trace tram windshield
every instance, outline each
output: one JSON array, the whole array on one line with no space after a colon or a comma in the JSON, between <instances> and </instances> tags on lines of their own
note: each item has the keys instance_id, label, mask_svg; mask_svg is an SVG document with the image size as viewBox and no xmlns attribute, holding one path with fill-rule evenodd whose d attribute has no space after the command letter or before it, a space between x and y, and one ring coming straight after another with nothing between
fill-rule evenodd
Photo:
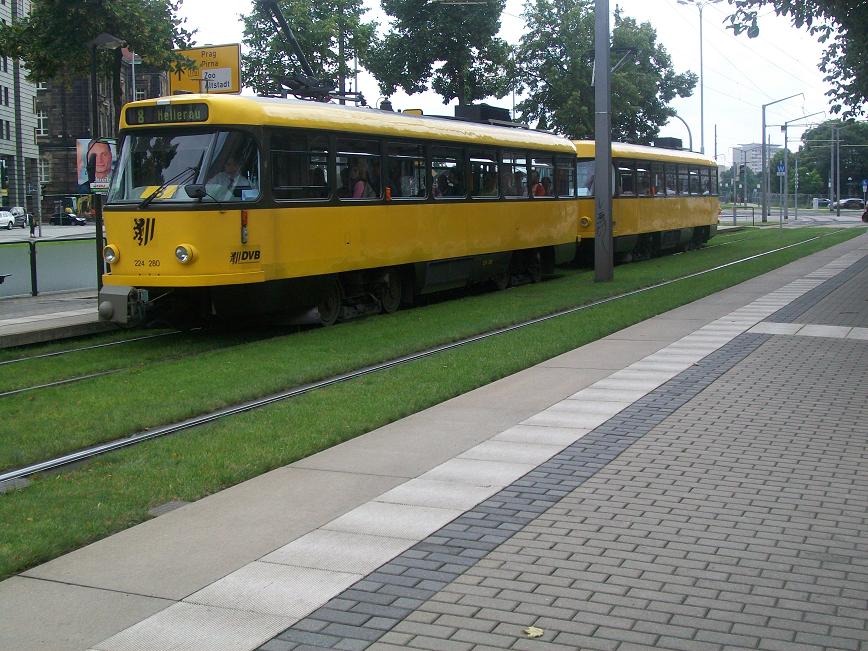
<instances>
[{"instance_id":1,"label":"tram windshield","mask_svg":"<svg viewBox=\"0 0 868 651\"><path fill-rule=\"evenodd\" d=\"M254 139L248 134L236 131L186 132L160 130L151 132L137 130L126 136L108 199L109 203L125 203L142 202L153 194L152 203L176 203L193 201L183 189L187 184L204 184L205 193L201 203L216 202L253 201L259 198L260 188L259 154Z\"/></svg>"}]
</instances>

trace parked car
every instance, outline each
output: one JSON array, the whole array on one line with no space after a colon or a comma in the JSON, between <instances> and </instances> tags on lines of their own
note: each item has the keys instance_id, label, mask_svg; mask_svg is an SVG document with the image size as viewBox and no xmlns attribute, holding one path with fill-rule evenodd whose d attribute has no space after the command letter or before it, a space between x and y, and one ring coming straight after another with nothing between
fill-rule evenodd
<instances>
[{"instance_id":1,"label":"parked car","mask_svg":"<svg viewBox=\"0 0 868 651\"><path fill-rule=\"evenodd\" d=\"M55 213L50 219L50 224L55 225L71 225L82 226L87 224L86 219L73 213Z\"/></svg>"},{"instance_id":2,"label":"parked car","mask_svg":"<svg viewBox=\"0 0 868 651\"><path fill-rule=\"evenodd\" d=\"M841 209L865 209L865 202L860 198L846 198L835 202L831 203L829 207L830 211L835 210L840 206Z\"/></svg>"},{"instance_id":3,"label":"parked car","mask_svg":"<svg viewBox=\"0 0 868 651\"><path fill-rule=\"evenodd\" d=\"M818 208L819 207L825 207L829 206L830 202L830 200L826 198L819 198L817 199L816 199Z\"/></svg>"},{"instance_id":4,"label":"parked car","mask_svg":"<svg viewBox=\"0 0 868 651\"><path fill-rule=\"evenodd\" d=\"M15 219L15 226L23 228L27 227L29 222L28 219L28 215L23 207L19 206L11 207L10 211Z\"/></svg>"},{"instance_id":5,"label":"parked car","mask_svg":"<svg viewBox=\"0 0 868 651\"><path fill-rule=\"evenodd\" d=\"M5 228L8 230L12 230L15 222L15 219L11 212L3 210L4 211L0 211L0 228Z\"/></svg>"}]
</instances>

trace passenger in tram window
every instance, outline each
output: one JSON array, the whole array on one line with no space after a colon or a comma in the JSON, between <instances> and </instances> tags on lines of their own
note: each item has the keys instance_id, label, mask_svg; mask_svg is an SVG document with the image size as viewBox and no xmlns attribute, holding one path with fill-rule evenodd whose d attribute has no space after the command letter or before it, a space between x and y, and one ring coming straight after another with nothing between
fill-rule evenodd
<instances>
[{"instance_id":1,"label":"passenger in tram window","mask_svg":"<svg viewBox=\"0 0 868 651\"><path fill-rule=\"evenodd\" d=\"M352 197L352 192L349 179L350 175L350 171L349 167L343 167L340 172L341 183L337 195L341 198L348 198Z\"/></svg>"},{"instance_id":2,"label":"passenger in tram window","mask_svg":"<svg viewBox=\"0 0 868 651\"><path fill-rule=\"evenodd\" d=\"M436 178L433 191L435 197L445 197L450 195L450 188L447 172L442 172Z\"/></svg>"},{"instance_id":3,"label":"passenger in tram window","mask_svg":"<svg viewBox=\"0 0 868 651\"><path fill-rule=\"evenodd\" d=\"M496 177L494 173L488 173L483 176L483 187L482 191L484 196L497 196L497 188Z\"/></svg>"},{"instance_id":4,"label":"passenger in tram window","mask_svg":"<svg viewBox=\"0 0 868 651\"><path fill-rule=\"evenodd\" d=\"M514 179L513 190L515 196L527 196L528 188L525 181L527 175L517 170L514 174Z\"/></svg>"},{"instance_id":5,"label":"passenger in tram window","mask_svg":"<svg viewBox=\"0 0 868 651\"><path fill-rule=\"evenodd\" d=\"M352 199L374 198L378 195L369 182L369 176L367 163L363 160L357 160L351 165L349 177L352 189Z\"/></svg>"},{"instance_id":6,"label":"passenger in tram window","mask_svg":"<svg viewBox=\"0 0 868 651\"><path fill-rule=\"evenodd\" d=\"M538 172L532 170L530 177L529 187L531 196L533 197L544 196L545 190L539 180Z\"/></svg>"},{"instance_id":7,"label":"passenger in tram window","mask_svg":"<svg viewBox=\"0 0 868 651\"><path fill-rule=\"evenodd\" d=\"M544 177L541 182L543 190L543 196L552 196L552 181L550 177Z\"/></svg>"}]
</instances>

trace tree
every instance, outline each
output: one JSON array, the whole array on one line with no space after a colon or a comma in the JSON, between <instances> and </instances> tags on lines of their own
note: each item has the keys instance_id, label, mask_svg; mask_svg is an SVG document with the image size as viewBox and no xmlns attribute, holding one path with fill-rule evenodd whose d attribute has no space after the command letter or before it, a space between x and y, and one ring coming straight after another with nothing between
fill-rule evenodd
<instances>
[{"instance_id":1,"label":"tree","mask_svg":"<svg viewBox=\"0 0 868 651\"><path fill-rule=\"evenodd\" d=\"M489 0L484 4L465 5L423 0L382 0L383 10L394 19L390 32L373 46L367 67L377 79L382 93L389 96L400 87L409 95L427 90L430 78L433 90L443 97L445 104L456 97L461 105L490 96L503 97L510 89L509 61L510 49L506 42L495 36L500 28L500 17L505 4L504 0Z\"/></svg>"},{"instance_id":2,"label":"tree","mask_svg":"<svg viewBox=\"0 0 868 651\"><path fill-rule=\"evenodd\" d=\"M536 0L526 6L525 15L530 31L521 39L517 59L530 96L517 107L525 121L536 122L574 138L592 138L594 131L594 92L591 85L594 39L594 0ZM676 113L668 104L676 97L689 97L696 86L697 76L690 72L676 74L666 48L656 43L656 32L648 22L640 24L616 10L613 32L613 65L626 53L625 64L612 74L612 132L615 139L647 144L656 137L660 128Z\"/></svg>"},{"instance_id":3,"label":"tree","mask_svg":"<svg viewBox=\"0 0 868 651\"><path fill-rule=\"evenodd\" d=\"M363 63L376 29L376 23L363 23L362 18L367 11L360 0L316 0L310 3L299 0L279 0L279 5L316 76L321 79L340 80L338 87L343 92L343 82L347 76L350 62L357 56ZM279 81L289 75L302 72L301 66L281 36L275 33L273 26L262 13L255 11L244 19L244 42L249 52L242 56L242 73L248 85L259 94L281 94Z\"/></svg>"},{"instance_id":4,"label":"tree","mask_svg":"<svg viewBox=\"0 0 868 651\"><path fill-rule=\"evenodd\" d=\"M799 152L800 166L808 170L815 170L822 183L818 193L827 193L830 173L832 137L832 127L840 128L839 136L841 143L840 155L841 189L843 194L848 191L847 182L848 177L855 179L857 184L868 177L868 147L863 146L868 142L868 122L843 122L839 120L829 120L805 132L802 137L803 145ZM802 189L800 180L800 191L808 191ZM861 185L858 190L861 194Z\"/></svg>"},{"instance_id":5,"label":"tree","mask_svg":"<svg viewBox=\"0 0 868 651\"><path fill-rule=\"evenodd\" d=\"M90 72L91 53L89 43L98 35L105 32L125 40L130 48L146 63L160 69L176 70L189 68L192 64L186 59L172 52L173 47L188 47L193 33L186 30L177 14L181 0L55 0L33 0L30 14L13 23L0 25L0 55L20 59L28 71L30 80L45 81L59 78L65 81L88 76Z\"/></svg>"},{"instance_id":6,"label":"tree","mask_svg":"<svg viewBox=\"0 0 868 651\"><path fill-rule=\"evenodd\" d=\"M810 34L817 36L820 43L827 44L819 65L820 70L826 74L824 78L832 87L826 94L832 99L832 113L842 113L845 119L863 115L868 97L868 38L865 33L868 22L868 3L848 0L730 0L737 10L729 18L730 26L736 34L746 31L751 38L758 34L757 15L764 7L771 7L778 16L787 16L796 28L806 28Z\"/></svg>"}]
</instances>

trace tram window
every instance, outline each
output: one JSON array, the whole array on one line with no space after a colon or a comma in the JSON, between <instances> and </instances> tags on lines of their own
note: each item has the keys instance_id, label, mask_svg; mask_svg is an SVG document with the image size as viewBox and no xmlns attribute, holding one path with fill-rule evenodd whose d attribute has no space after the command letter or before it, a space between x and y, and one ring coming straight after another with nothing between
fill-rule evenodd
<instances>
[{"instance_id":1,"label":"tram window","mask_svg":"<svg viewBox=\"0 0 868 651\"><path fill-rule=\"evenodd\" d=\"M681 195L689 195L689 170L686 166L680 165L678 167L678 193Z\"/></svg>"},{"instance_id":2,"label":"tram window","mask_svg":"<svg viewBox=\"0 0 868 651\"><path fill-rule=\"evenodd\" d=\"M711 181L710 176L711 170L708 168L700 168L700 194L707 196L712 195L711 186Z\"/></svg>"},{"instance_id":3,"label":"tram window","mask_svg":"<svg viewBox=\"0 0 868 651\"><path fill-rule=\"evenodd\" d=\"M573 165L571 159L561 158L556 158L555 163L555 181L554 188L557 196L564 197L571 197L575 196L576 186L576 170Z\"/></svg>"},{"instance_id":4,"label":"tram window","mask_svg":"<svg viewBox=\"0 0 868 651\"><path fill-rule=\"evenodd\" d=\"M424 149L421 145L405 143L389 143L387 147L387 174L386 183L393 199L425 198L427 190L426 181L426 169Z\"/></svg>"},{"instance_id":5,"label":"tram window","mask_svg":"<svg viewBox=\"0 0 868 651\"><path fill-rule=\"evenodd\" d=\"M664 167L662 163L652 162L650 165L650 186L649 191L652 196L664 196L665 188L665 182Z\"/></svg>"},{"instance_id":6,"label":"tram window","mask_svg":"<svg viewBox=\"0 0 868 651\"><path fill-rule=\"evenodd\" d=\"M271 139L272 180L274 199L279 200L327 200L330 195L328 168L328 139L324 136L309 136L304 134L284 133L274 132Z\"/></svg>"},{"instance_id":7,"label":"tram window","mask_svg":"<svg viewBox=\"0 0 868 651\"><path fill-rule=\"evenodd\" d=\"M466 193L464 181L464 159L462 151L456 148L435 147L432 151L433 196L438 199L466 197Z\"/></svg>"},{"instance_id":8,"label":"tram window","mask_svg":"<svg viewBox=\"0 0 868 651\"><path fill-rule=\"evenodd\" d=\"M689 191L691 195L697 195L701 194L701 185L699 172L699 168L689 168Z\"/></svg>"},{"instance_id":9,"label":"tram window","mask_svg":"<svg viewBox=\"0 0 868 651\"><path fill-rule=\"evenodd\" d=\"M677 195L678 183L678 169L677 165L671 164L665 164L665 195L670 196Z\"/></svg>"},{"instance_id":10,"label":"tram window","mask_svg":"<svg viewBox=\"0 0 868 651\"><path fill-rule=\"evenodd\" d=\"M577 193L579 197L589 197L594 195L595 160L579 160L576 167L577 175Z\"/></svg>"},{"instance_id":11,"label":"tram window","mask_svg":"<svg viewBox=\"0 0 868 651\"><path fill-rule=\"evenodd\" d=\"M336 170L338 185L338 197L342 199L372 200L381 198L380 185L381 158L380 153L380 143L376 141L349 139L337 139Z\"/></svg>"},{"instance_id":12,"label":"tram window","mask_svg":"<svg viewBox=\"0 0 868 651\"><path fill-rule=\"evenodd\" d=\"M259 198L259 156L255 141L245 132L217 132L208 170L205 176L207 196L219 201L253 201Z\"/></svg>"},{"instance_id":13,"label":"tram window","mask_svg":"<svg viewBox=\"0 0 868 651\"><path fill-rule=\"evenodd\" d=\"M496 153L492 151L470 150L469 155L471 174L471 196L475 198L495 198L499 196L498 181L498 169Z\"/></svg>"},{"instance_id":14,"label":"tram window","mask_svg":"<svg viewBox=\"0 0 868 651\"><path fill-rule=\"evenodd\" d=\"M710 171L711 191L712 195L719 196L719 182L718 171L715 169L711 169Z\"/></svg>"},{"instance_id":15,"label":"tram window","mask_svg":"<svg viewBox=\"0 0 868 651\"><path fill-rule=\"evenodd\" d=\"M531 161L531 169L529 181L530 196L533 198L548 197L554 196L553 184L554 168L553 158L549 157L534 157Z\"/></svg>"},{"instance_id":16,"label":"tram window","mask_svg":"<svg viewBox=\"0 0 868 651\"><path fill-rule=\"evenodd\" d=\"M616 164L616 196L635 196L635 172L631 162L625 161L618 161Z\"/></svg>"},{"instance_id":17,"label":"tram window","mask_svg":"<svg viewBox=\"0 0 868 651\"><path fill-rule=\"evenodd\" d=\"M500 169L501 177L501 184L504 197L511 198L527 198L529 193L527 183L528 175L527 158L523 153L515 152L504 152L501 157L501 165Z\"/></svg>"},{"instance_id":18,"label":"tram window","mask_svg":"<svg viewBox=\"0 0 868 651\"><path fill-rule=\"evenodd\" d=\"M636 193L641 196L648 196L651 194L650 189L650 172L646 164L638 163L636 170Z\"/></svg>"}]
</instances>

